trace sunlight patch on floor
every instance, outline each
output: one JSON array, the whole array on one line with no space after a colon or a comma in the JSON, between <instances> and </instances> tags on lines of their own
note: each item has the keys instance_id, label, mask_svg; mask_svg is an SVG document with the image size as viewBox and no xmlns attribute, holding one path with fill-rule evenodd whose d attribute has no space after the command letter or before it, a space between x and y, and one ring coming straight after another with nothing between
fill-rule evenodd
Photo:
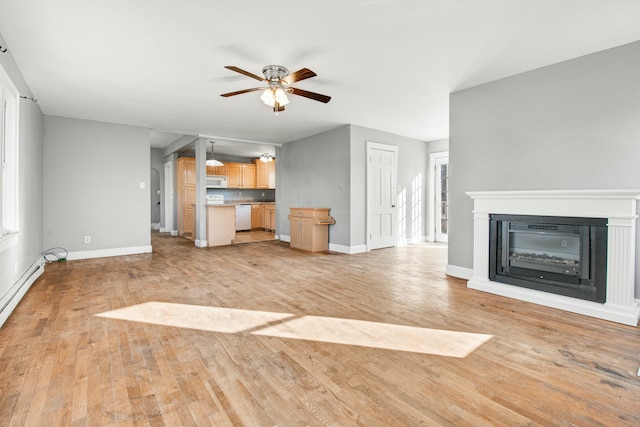
<instances>
[{"instance_id":1,"label":"sunlight patch on floor","mask_svg":"<svg viewBox=\"0 0 640 427\"><path fill-rule=\"evenodd\" d=\"M184 328L226 333L236 333L262 326L272 322L295 316L291 314L206 306L189 305L163 302L148 302L99 314L95 316Z\"/></svg>"},{"instance_id":2,"label":"sunlight patch on floor","mask_svg":"<svg viewBox=\"0 0 640 427\"><path fill-rule=\"evenodd\" d=\"M420 353L452 357L464 358L490 339L492 335L424 328L350 319L313 316L298 316L291 314L217 307L189 305L164 302L149 302L95 315L108 318L225 333L236 333L248 331L256 335L292 339L306 340Z\"/></svg>"},{"instance_id":3,"label":"sunlight patch on floor","mask_svg":"<svg viewBox=\"0 0 640 427\"><path fill-rule=\"evenodd\" d=\"M462 358L469 354L493 336L489 335L424 328L349 319L310 316L304 316L258 330L253 334L284 338L309 340L361 346Z\"/></svg>"}]
</instances>

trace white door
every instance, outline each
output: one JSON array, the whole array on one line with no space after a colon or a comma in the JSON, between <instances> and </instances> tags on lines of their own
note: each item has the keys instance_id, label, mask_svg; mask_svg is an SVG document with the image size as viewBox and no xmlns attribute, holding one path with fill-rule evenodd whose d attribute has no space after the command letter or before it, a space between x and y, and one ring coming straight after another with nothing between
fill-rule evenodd
<instances>
[{"instance_id":1,"label":"white door","mask_svg":"<svg viewBox=\"0 0 640 427\"><path fill-rule=\"evenodd\" d=\"M397 147L367 141L367 250L396 246L396 189L397 172L396 165Z\"/></svg>"},{"instance_id":2,"label":"white door","mask_svg":"<svg viewBox=\"0 0 640 427\"><path fill-rule=\"evenodd\" d=\"M448 156L437 157L435 160L435 214L435 242L448 242L448 206L449 202L448 193L448 181L449 161Z\"/></svg>"}]
</instances>

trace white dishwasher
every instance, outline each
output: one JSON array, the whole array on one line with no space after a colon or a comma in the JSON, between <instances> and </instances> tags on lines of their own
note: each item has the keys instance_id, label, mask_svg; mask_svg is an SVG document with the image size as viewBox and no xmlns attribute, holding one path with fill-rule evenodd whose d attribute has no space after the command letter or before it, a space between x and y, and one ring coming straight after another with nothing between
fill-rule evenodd
<instances>
[{"instance_id":1,"label":"white dishwasher","mask_svg":"<svg viewBox=\"0 0 640 427\"><path fill-rule=\"evenodd\" d=\"M251 204L240 204L236 206L236 231L245 231L251 229Z\"/></svg>"}]
</instances>

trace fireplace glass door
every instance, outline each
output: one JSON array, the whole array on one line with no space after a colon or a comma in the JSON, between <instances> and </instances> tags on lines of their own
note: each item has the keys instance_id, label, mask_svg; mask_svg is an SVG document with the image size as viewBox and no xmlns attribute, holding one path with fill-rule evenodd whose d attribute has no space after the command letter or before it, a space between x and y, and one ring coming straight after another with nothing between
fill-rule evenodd
<instances>
[{"instance_id":1,"label":"fireplace glass door","mask_svg":"<svg viewBox=\"0 0 640 427\"><path fill-rule=\"evenodd\" d=\"M603 303L606 296L606 252L607 232L605 219L506 215L491 215L490 226L490 280Z\"/></svg>"},{"instance_id":2,"label":"fireplace glass door","mask_svg":"<svg viewBox=\"0 0 640 427\"><path fill-rule=\"evenodd\" d=\"M585 235L579 226L530 224L518 222L508 222L503 222L504 232L508 236L504 241L505 247L502 253L504 258L502 265L508 268L520 268L566 275L577 277L580 271L581 247L588 246L588 242L581 242L581 236Z\"/></svg>"}]
</instances>

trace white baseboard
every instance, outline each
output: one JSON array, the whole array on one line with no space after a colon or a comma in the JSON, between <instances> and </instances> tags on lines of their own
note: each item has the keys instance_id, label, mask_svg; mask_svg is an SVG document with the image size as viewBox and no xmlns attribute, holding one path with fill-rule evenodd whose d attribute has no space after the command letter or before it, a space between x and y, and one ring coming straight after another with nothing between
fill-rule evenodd
<instances>
[{"instance_id":1,"label":"white baseboard","mask_svg":"<svg viewBox=\"0 0 640 427\"><path fill-rule=\"evenodd\" d=\"M196 247L203 248L208 246L208 244L207 240L200 240L196 239L195 242L194 241Z\"/></svg>"},{"instance_id":2,"label":"white baseboard","mask_svg":"<svg viewBox=\"0 0 640 427\"><path fill-rule=\"evenodd\" d=\"M348 246L331 243L329 245L329 250L331 251L348 254L354 254L359 253L366 252L366 245L354 246ZM291 239L290 235L280 235L279 240L290 243Z\"/></svg>"},{"instance_id":3,"label":"white baseboard","mask_svg":"<svg viewBox=\"0 0 640 427\"><path fill-rule=\"evenodd\" d=\"M329 245L329 250L332 251L347 254L355 254L360 253L367 252L366 245L350 246L341 245L337 244L331 243Z\"/></svg>"},{"instance_id":4,"label":"white baseboard","mask_svg":"<svg viewBox=\"0 0 640 427\"><path fill-rule=\"evenodd\" d=\"M178 234L178 230L171 230L171 236L175 237L178 236L179 232Z\"/></svg>"},{"instance_id":5,"label":"white baseboard","mask_svg":"<svg viewBox=\"0 0 640 427\"><path fill-rule=\"evenodd\" d=\"M640 305L635 303L629 306L623 306L606 303L603 304L565 296L491 281L486 279L470 279L467 284L468 288L482 291L498 295L562 310L632 326L637 326L640 319Z\"/></svg>"},{"instance_id":6,"label":"white baseboard","mask_svg":"<svg viewBox=\"0 0 640 427\"><path fill-rule=\"evenodd\" d=\"M107 249L87 251L70 252L67 257L68 260L77 260L86 259L107 257L129 255L135 254L150 253L152 252L152 247L150 246L144 246L120 248Z\"/></svg>"},{"instance_id":7,"label":"white baseboard","mask_svg":"<svg viewBox=\"0 0 640 427\"><path fill-rule=\"evenodd\" d=\"M2 326L26 293L30 288L38 277L44 272L44 263L42 259L39 259L32 264L27 270L13 285L0 299L0 326Z\"/></svg>"},{"instance_id":8,"label":"white baseboard","mask_svg":"<svg viewBox=\"0 0 640 427\"><path fill-rule=\"evenodd\" d=\"M471 279L473 275L473 268L466 268L458 266L448 264L446 267L445 273L448 275L459 278L467 280Z\"/></svg>"}]
</instances>

